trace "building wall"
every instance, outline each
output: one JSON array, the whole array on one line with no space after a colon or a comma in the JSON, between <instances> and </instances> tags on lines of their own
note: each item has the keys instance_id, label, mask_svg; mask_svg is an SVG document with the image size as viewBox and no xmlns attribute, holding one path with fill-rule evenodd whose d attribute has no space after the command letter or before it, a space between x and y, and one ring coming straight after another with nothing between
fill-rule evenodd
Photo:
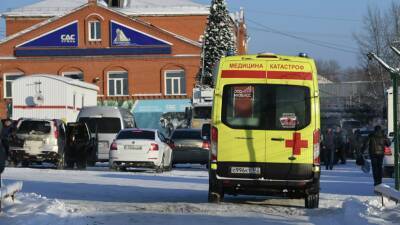
<instances>
[{"instance_id":1,"label":"building wall","mask_svg":"<svg viewBox=\"0 0 400 225\"><path fill-rule=\"evenodd\" d=\"M12 17L14 18L9 17L11 18L6 18L6 36L9 36L30 27L43 21L47 19L49 18L29 18L24 17L22 18L18 18Z\"/></svg>"},{"instance_id":2,"label":"building wall","mask_svg":"<svg viewBox=\"0 0 400 225\"><path fill-rule=\"evenodd\" d=\"M0 68L0 74L9 73L19 71L25 73L25 75L42 73L62 75L63 72L74 71L78 70L83 72L85 81L91 83L98 85L100 89L99 94L100 98L117 100L120 99L130 99L173 98L191 98L193 85L194 85L200 57L158 58L136 58L118 57L118 61L113 57L107 58L91 58L83 60L77 59L37 59L30 61L33 59L10 60L8 61L0 60L0 63L7 65ZM184 70L186 77L186 96L169 96L165 95L164 74L166 70ZM108 97L107 74L111 71L128 71L129 96L119 97ZM0 93L1 99L0 104L0 118L6 115L4 104L11 100L4 98L4 91ZM4 84L0 81L0 89L4 90Z\"/></svg>"},{"instance_id":3,"label":"building wall","mask_svg":"<svg viewBox=\"0 0 400 225\"><path fill-rule=\"evenodd\" d=\"M4 74L17 73L26 75L39 74L52 74L61 75L65 72L79 71L83 73L85 81L97 85L99 89L99 100L125 100L134 101L138 99L187 99L191 98L196 76L200 66L200 57L201 49L199 38L203 33L206 25L207 16L195 16L191 15L183 16L151 16L131 18L98 6L93 3L63 17L55 19L42 26L15 37L0 44L0 118L7 117L7 106L12 100L4 97L5 78ZM145 55L77 56L52 57L48 56L32 57L15 57L15 51L17 46L74 21L78 21L78 49L89 49L93 48L104 49L110 49L110 24L110 20L126 25L157 38L161 39L172 44L170 54ZM129 92L127 96L108 96L107 76L109 71L127 71ZM164 77L167 70L181 70L185 71L186 95L165 95L165 81ZM18 19L7 19L7 35L13 34L37 23L42 22L44 18L36 19L22 17ZM101 20L102 41L89 42L87 22L93 19ZM241 28L237 34L244 35L237 40L245 40L245 30ZM192 40L188 41L175 36L174 33Z\"/></svg>"}]
</instances>

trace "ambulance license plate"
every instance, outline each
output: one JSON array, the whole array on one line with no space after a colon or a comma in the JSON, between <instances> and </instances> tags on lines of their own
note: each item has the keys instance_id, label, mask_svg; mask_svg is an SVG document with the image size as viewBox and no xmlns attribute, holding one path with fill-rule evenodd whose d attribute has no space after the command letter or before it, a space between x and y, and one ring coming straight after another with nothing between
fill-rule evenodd
<instances>
[{"instance_id":1,"label":"ambulance license plate","mask_svg":"<svg viewBox=\"0 0 400 225\"><path fill-rule=\"evenodd\" d=\"M234 174L261 174L261 170L260 167L231 167L231 173Z\"/></svg>"}]
</instances>

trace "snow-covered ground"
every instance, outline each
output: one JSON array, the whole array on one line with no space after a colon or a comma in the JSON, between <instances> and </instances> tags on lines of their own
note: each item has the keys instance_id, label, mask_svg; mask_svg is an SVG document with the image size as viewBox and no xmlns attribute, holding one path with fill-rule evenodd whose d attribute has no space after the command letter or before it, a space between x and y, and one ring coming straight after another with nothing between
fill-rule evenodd
<instances>
[{"instance_id":1,"label":"snow-covered ground","mask_svg":"<svg viewBox=\"0 0 400 225\"><path fill-rule=\"evenodd\" d=\"M186 168L181 167L162 174L155 174L149 171L145 172L111 172L105 167L93 167L86 171L59 170L39 168L7 168L2 177L6 183L19 180L24 182L23 192L18 194L15 202L7 201L4 207L4 211L0 216L0 225L61 225L65 224L84 225L93 225L110 224L114 225L137 224L172 224L176 225L211 224L249 224L253 225L262 224L349 224L353 225L364 224L400 224L400 207L391 202L382 207L380 198L373 193L372 175L363 173L351 162L346 165L336 166L333 171L322 171L320 209L303 209L304 201L261 197L243 196L236 197L228 196L223 204L207 204L208 175L206 170L201 167ZM393 185L393 179L385 179L385 183Z\"/></svg>"}]
</instances>

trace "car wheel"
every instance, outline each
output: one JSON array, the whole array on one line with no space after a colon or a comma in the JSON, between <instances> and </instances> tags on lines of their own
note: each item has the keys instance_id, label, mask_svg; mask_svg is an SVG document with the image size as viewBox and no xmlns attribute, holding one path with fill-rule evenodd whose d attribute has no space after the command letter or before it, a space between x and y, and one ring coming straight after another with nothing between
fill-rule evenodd
<instances>
[{"instance_id":1,"label":"car wheel","mask_svg":"<svg viewBox=\"0 0 400 225\"><path fill-rule=\"evenodd\" d=\"M85 160L81 160L77 162L76 161L77 167L77 168L82 170L86 169L86 161Z\"/></svg>"},{"instance_id":2,"label":"car wheel","mask_svg":"<svg viewBox=\"0 0 400 225\"><path fill-rule=\"evenodd\" d=\"M91 167L95 167L96 163L96 161L88 161L87 164L87 166Z\"/></svg>"},{"instance_id":3,"label":"car wheel","mask_svg":"<svg viewBox=\"0 0 400 225\"><path fill-rule=\"evenodd\" d=\"M113 171L120 171L120 167L116 164L114 164L110 166L110 170Z\"/></svg>"},{"instance_id":4,"label":"car wheel","mask_svg":"<svg viewBox=\"0 0 400 225\"><path fill-rule=\"evenodd\" d=\"M29 167L30 163L27 161L22 161L21 164L22 167Z\"/></svg>"},{"instance_id":5,"label":"car wheel","mask_svg":"<svg viewBox=\"0 0 400 225\"><path fill-rule=\"evenodd\" d=\"M64 169L65 165L65 153L63 153L58 160L56 164L58 170L59 169Z\"/></svg>"},{"instance_id":6,"label":"car wheel","mask_svg":"<svg viewBox=\"0 0 400 225\"><path fill-rule=\"evenodd\" d=\"M320 207L319 206L319 193L315 194L307 194L305 198L305 208L311 209L316 208Z\"/></svg>"},{"instance_id":7,"label":"car wheel","mask_svg":"<svg viewBox=\"0 0 400 225\"><path fill-rule=\"evenodd\" d=\"M155 172L158 173L162 173L164 170L164 154L162 157L162 160L159 166L156 167Z\"/></svg>"}]
</instances>

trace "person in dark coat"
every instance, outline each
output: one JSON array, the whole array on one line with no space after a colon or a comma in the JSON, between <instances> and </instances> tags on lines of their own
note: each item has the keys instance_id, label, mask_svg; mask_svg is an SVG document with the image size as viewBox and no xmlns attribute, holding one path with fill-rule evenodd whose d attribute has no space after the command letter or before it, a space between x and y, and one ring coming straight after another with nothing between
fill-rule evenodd
<instances>
[{"instance_id":1,"label":"person in dark coat","mask_svg":"<svg viewBox=\"0 0 400 225\"><path fill-rule=\"evenodd\" d=\"M363 165L362 158L364 147L365 144L363 139L362 137L359 129L355 130L352 141L352 145L354 150L354 155L356 160L356 164L359 165Z\"/></svg>"},{"instance_id":2,"label":"person in dark coat","mask_svg":"<svg viewBox=\"0 0 400 225\"><path fill-rule=\"evenodd\" d=\"M334 161L335 147L335 136L333 131L332 128L328 128L327 131L327 132L324 138L324 143L323 145L325 149L324 148L325 160L325 164L326 170L332 170L333 168Z\"/></svg>"},{"instance_id":3,"label":"person in dark coat","mask_svg":"<svg viewBox=\"0 0 400 225\"><path fill-rule=\"evenodd\" d=\"M373 133L369 135L368 143L369 151L373 173L374 183L375 186L381 184L382 182L382 167L384 154L384 150L385 146L389 146L390 145L389 141L385 136L380 126L375 126L374 131Z\"/></svg>"},{"instance_id":4,"label":"person in dark coat","mask_svg":"<svg viewBox=\"0 0 400 225\"><path fill-rule=\"evenodd\" d=\"M1 142L5 151L6 157L9 156L9 142L12 132L12 122L10 120L6 120L4 123L4 125L1 131Z\"/></svg>"},{"instance_id":5,"label":"person in dark coat","mask_svg":"<svg viewBox=\"0 0 400 225\"><path fill-rule=\"evenodd\" d=\"M343 132L340 127L337 127L334 135L335 137L335 145L337 157L336 158L335 162L336 164L339 160L340 158L341 164L346 164L346 159L345 142L345 138Z\"/></svg>"}]
</instances>

